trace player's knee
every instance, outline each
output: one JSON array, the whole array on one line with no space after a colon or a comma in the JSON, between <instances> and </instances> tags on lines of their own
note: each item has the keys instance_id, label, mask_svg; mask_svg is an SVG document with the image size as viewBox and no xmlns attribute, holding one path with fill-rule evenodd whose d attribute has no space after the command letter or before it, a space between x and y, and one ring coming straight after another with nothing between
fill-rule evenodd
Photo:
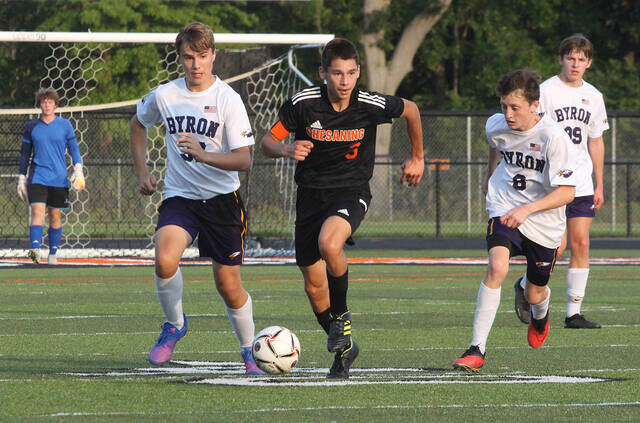
<instances>
[{"instance_id":1,"label":"player's knee","mask_svg":"<svg viewBox=\"0 0 640 423\"><path fill-rule=\"evenodd\" d=\"M179 262L173 259L172 255L160 251L156 251L155 263L155 267L156 273L160 278L169 278L173 276L177 272L178 268Z\"/></svg>"},{"instance_id":2,"label":"player's knee","mask_svg":"<svg viewBox=\"0 0 640 423\"><path fill-rule=\"evenodd\" d=\"M318 244L320 253L323 259L327 261L331 259L340 255L343 247L343 243L335 237L324 237L320 239Z\"/></svg>"},{"instance_id":3,"label":"player's knee","mask_svg":"<svg viewBox=\"0 0 640 423\"><path fill-rule=\"evenodd\" d=\"M163 279L167 279L173 277L171 276L175 275L178 269L178 265L172 265L160 264L156 262L155 270L157 276Z\"/></svg>"},{"instance_id":4,"label":"player's knee","mask_svg":"<svg viewBox=\"0 0 640 423\"><path fill-rule=\"evenodd\" d=\"M508 264L491 262L490 263L487 269L487 280L496 282L501 283L506 277L508 273Z\"/></svg>"},{"instance_id":5,"label":"player's knee","mask_svg":"<svg viewBox=\"0 0 640 423\"><path fill-rule=\"evenodd\" d=\"M589 251L589 237L580 237L578 238L572 239L571 246L571 251L573 256L582 257L588 257Z\"/></svg>"}]
</instances>

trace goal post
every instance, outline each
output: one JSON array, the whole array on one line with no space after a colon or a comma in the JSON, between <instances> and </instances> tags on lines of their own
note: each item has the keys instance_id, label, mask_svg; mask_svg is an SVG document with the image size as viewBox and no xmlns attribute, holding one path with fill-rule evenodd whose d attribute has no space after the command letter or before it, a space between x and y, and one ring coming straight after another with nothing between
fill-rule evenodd
<instances>
[{"instance_id":1,"label":"goal post","mask_svg":"<svg viewBox=\"0 0 640 423\"><path fill-rule=\"evenodd\" d=\"M74 43L174 43L178 33L140 33L118 32L38 32L16 31L0 31L0 42ZM325 44L334 38L334 34L298 34L276 33L250 33L246 34L230 33L214 33L215 44L254 44L259 45L280 44L289 45L312 44Z\"/></svg>"},{"instance_id":2,"label":"goal post","mask_svg":"<svg viewBox=\"0 0 640 423\"><path fill-rule=\"evenodd\" d=\"M128 142L128 124L139 97L145 94L104 104L89 104L89 94L99 85L99 74L109 68L110 51L120 51L130 46L153 44L160 46L157 63L149 63L153 77L147 81L147 91L183 75L173 47L177 33L0 32L0 43L44 43L49 46L48 55L35 65L43 66L39 88L50 87L58 90L61 100L57 113L72 122L86 169L87 187L86 191L70 191L70 209L63 215L63 238L59 257L116 256L140 255L151 247L157 207L160 201L166 153L163 128L155 127L148 131L148 163L150 170L160 182L158 192L149 197L142 197L135 191ZM332 34L222 34L214 34L216 46L237 45L282 45L286 52L274 58L267 57L260 63L220 78L245 90L243 97L256 135L256 143L276 119L279 108L286 99L312 81L296 67L296 54L300 49L321 47L333 38ZM295 193L293 175L295 164L286 159L278 159L268 165L254 166L254 158L258 153L254 146L251 169L241 175L241 189L250 218L250 227L266 236L291 237L293 225ZM24 241L28 236L27 209L15 194L18 159L23 128L28 120L37 118L41 110L35 108L5 108L0 106L0 172L0 185L5 193L0 198L0 257L25 257ZM256 56L254 51L232 51L243 56Z\"/></svg>"}]
</instances>

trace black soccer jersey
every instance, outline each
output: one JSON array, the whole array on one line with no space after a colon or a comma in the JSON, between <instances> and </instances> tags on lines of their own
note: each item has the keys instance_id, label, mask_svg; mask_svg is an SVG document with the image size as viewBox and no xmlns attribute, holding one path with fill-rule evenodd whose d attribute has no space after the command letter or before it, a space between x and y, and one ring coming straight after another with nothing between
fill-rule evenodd
<instances>
[{"instance_id":1,"label":"black soccer jersey","mask_svg":"<svg viewBox=\"0 0 640 423\"><path fill-rule=\"evenodd\" d=\"M375 147L377 124L390 123L392 118L399 117L404 109L403 100L399 97L370 92L355 88L352 93L349 106L341 112L335 112L329 100L326 86L315 86L300 91L285 102L279 113L280 122L288 132L295 133L295 140L308 140L314 143L314 147L304 161L298 161L295 173L295 180L298 186L313 188L329 188L359 186L367 183L372 176L375 157Z\"/></svg>"}]
</instances>

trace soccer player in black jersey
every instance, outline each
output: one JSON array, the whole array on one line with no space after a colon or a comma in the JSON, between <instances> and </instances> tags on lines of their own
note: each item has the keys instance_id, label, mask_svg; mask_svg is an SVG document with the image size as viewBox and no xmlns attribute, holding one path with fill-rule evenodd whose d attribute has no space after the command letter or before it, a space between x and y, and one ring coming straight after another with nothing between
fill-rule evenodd
<instances>
[{"instance_id":1,"label":"soccer player in black jersey","mask_svg":"<svg viewBox=\"0 0 640 423\"><path fill-rule=\"evenodd\" d=\"M304 89L288 99L279 112L279 119L261 141L261 151L268 157L288 157L297 161L295 179L297 186L295 243L296 251L296 262L303 274L306 292L318 321L328 335L328 350L335 353L334 361L327 378L348 378L350 366L358 355L358 346L351 338L351 315L347 307L348 267L343 248L363 220L371 201L369 182L373 172L377 125L398 117L406 119L411 146L411 157L404 162L401 183L407 181L410 186L417 186L423 176L424 166L421 119L416 103L400 98L362 90L355 87L360 73L359 57L355 46L348 40L336 38L328 43L323 50L319 75L327 84ZM281 143L291 133L295 134L295 142Z\"/></svg>"}]
</instances>

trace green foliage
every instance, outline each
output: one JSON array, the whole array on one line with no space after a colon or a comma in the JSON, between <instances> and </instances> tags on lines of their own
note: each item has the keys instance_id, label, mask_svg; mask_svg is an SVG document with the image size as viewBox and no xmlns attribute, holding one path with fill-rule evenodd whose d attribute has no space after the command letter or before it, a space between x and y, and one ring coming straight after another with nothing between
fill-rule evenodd
<instances>
[{"instance_id":1,"label":"green foliage","mask_svg":"<svg viewBox=\"0 0 640 423\"><path fill-rule=\"evenodd\" d=\"M603 92L609 110L638 110L640 106L640 76L638 72L640 44L640 3L626 0L592 0L587 8L580 0L504 1L494 0L455 0L425 39L413 60L414 71L406 77L396 94L415 100L422 109L498 109L494 91L496 81L504 73L522 67L534 69L546 79L560 70L555 57L558 44L562 38L580 31L592 39L596 53L593 65L584 78ZM357 42L364 31L362 1L343 0L300 2L266 2L127 0L86 1L82 0L22 1L0 0L0 21L5 22L3 30L54 31L177 32L185 23L197 20L207 23L217 32L252 32L331 33ZM98 87L91 95L89 102L96 103L133 98L143 95L148 89L147 83L156 72L155 65L165 55L161 47L142 45L133 49L121 49L115 46L106 54L104 70L97 75ZM0 77L3 89L0 95L0 104L29 106L42 76L40 63L47 45L0 43ZM373 25L386 31L382 47L391 55L405 27L416 14L423 11L434 12L435 0L392 0L389 7L373 20ZM299 66L314 80L319 59L317 54L307 54ZM360 83L366 87L367 75L363 72Z\"/></svg>"}]
</instances>

